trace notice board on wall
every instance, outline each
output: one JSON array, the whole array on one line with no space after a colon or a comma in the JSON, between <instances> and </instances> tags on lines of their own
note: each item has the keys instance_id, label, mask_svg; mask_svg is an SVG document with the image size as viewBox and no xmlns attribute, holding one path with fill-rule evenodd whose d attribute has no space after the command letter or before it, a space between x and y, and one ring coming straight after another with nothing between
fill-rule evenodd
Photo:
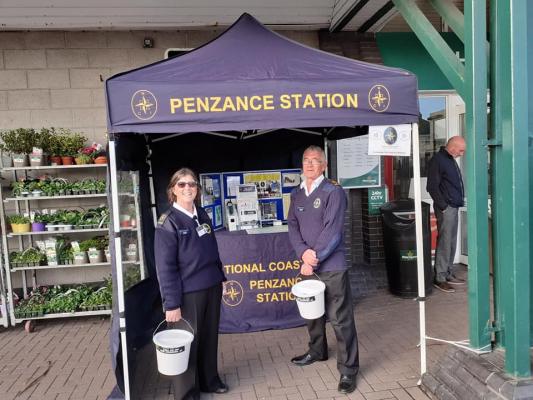
<instances>
[{"instance_id":1,"label":"notice board on wall","mask_svg":"<svg viewBox=\"0 0 533 400\"><path fill-rule=\"evenodd\" d=\"M368 155L368 135L360 136L337 141L337 180L344 189L377 187L381 186L381 156Z\"/></svg>"}]
</instances>

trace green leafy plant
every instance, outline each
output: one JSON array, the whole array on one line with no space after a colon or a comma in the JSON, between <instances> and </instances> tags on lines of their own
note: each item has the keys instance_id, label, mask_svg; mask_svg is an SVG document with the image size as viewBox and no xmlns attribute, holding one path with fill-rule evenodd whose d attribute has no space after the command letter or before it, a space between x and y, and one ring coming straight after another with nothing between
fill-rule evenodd
<instances>
[{"instance_id":1,"label":"green leafy plant","mask_svg":"<svg viewBox=\"0 0 533 400\"><path fill-rule=\"evenodd\" d=\"M86 137L78 133L74 133L69 130L63 129L58 133L57 138L59 142L59 155L64 156L75 156L84 145L88 139Z\"/></svg>"},{"instance_id":2,"label":"green leafy plant","mask_svg":"<svg viewBox=\"0 0 533 400\"><path fill-rule=\"evenodd\" d=\"M30 223L30 218L26 216L17 214L9 216L8 215L8 220L10 224L25 224Z\"/></svg>"},{"instance_id":3,"label":"green leafy plant","mask_svg":"<svg viewBox=\"0 0 533 400\"><path fill-rule=\"evenodd\" d=\"M15 154L27 154L32 152L33 147L40 143L38 138L39 134L34 129L20 128L17 129L1 131L0 134L0 150Z\"/></svg>"}]
</instances>

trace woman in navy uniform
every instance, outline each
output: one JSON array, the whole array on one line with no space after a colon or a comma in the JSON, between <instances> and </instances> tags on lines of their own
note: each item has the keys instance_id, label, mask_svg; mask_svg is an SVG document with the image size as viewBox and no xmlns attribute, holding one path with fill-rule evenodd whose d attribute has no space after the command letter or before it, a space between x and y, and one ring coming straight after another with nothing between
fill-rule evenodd
<instances>
[{"instance_id":1,"label":"woman in navy uniform","mask_svg":"<svg viewBox=\"0 0 533 400\"><path fill-rule=\"evenodd\" d=\"M183 168L173 174L167 189L167 194L172 207L159 218L155 233L155 254L157 274L167 322L176 322L183 318L190 322L194 330L195 337L191 347L188 370L184 373L173 378L174 399L199 399L200 392L225 393L229 389L221 380L218 373L217 359L218 351L218 331L222 290L222 283L225 279L216 241L210 219L203 208L195 206L199 184L195 174L191 169Z\"/></svg>"}]
</instances>

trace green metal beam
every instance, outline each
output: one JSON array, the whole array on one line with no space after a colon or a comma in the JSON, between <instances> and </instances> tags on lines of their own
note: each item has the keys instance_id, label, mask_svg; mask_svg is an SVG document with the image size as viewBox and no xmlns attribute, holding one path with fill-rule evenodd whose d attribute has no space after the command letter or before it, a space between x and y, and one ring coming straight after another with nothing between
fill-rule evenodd
<instances>
[{"instance_id":1,"label":"green metal beam","mask_svg":"<svg viewBox=\"0 0 533 400\"><path fill-rule=\"evenodd\" d=\"M460 10L449 0L428 0L446 23L450 27L463 43L465 42L465 30L464 17Z\"/></svg>"},{"instance_id":2,"label":"green metal beam","mask_svg":"<svg viewBox=\"0 0 533 400\"><path fill-rule=\"evenodd\" d=\"M398 10L421 42L447 78L458 93L464 98L465 91L464 84L464 66L458 58L420 10L414 0L392 0Z\"/></svg>"},{"instance_id":3,"label":"green metal beam","mask_svg":"<svg viewBox=\"0 0 533 400\"><path fill-rule=\"evenodd\" d=\"M471 347L478 349L490 349L491 336L490 331L490 298L488 244L488 197L487 150L484 144L487 140L487 77L486 36L485 3L477 0L468 0L464 2L465 12L465 56L466 66L465 87L466 137L467 146L466 159L467 163L468 233L468 253L469 283L468 287L470 342Z\"/></svg>"}]
</instances>

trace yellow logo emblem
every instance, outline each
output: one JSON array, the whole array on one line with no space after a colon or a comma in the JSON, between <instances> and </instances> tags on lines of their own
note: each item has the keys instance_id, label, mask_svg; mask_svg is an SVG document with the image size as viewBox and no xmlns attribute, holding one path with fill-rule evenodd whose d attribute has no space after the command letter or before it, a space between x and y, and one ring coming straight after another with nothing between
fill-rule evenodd
<instances>
[{"instance_id":1,"label":"yellow logo emblem","mask_svg":"<svg viewBox=\"0 0 533 400\"><path fill-rule=\"evenodd\" d=\"M140 120L148 120L154 117L157 111L158 104L154 94L147 90L139 90L133 94L131 102L131 106L133 114Z\"/></svg>"},{"instance_id":2,"label":"yellow logo emblem","mask_svg":"<svg viewBox=\"0 0 533 400\"><path fill-rule=\"evenodd\" d=\"M372 109L377 112L383 112L387 110L390 104L390 94L388 90L385 86L379 84L373 86L370 90L368 96L369 104Z\"/></svg>"},{"instance_id":3,"label":"yellow logo emblem","mask_svg":"<svg viewBox=\"0 0 533 400\"><path fill-rule=\"evenodd\" d=\"M232 307L239 305L243 299L243 288L241 284L237 281L227 281L223 283L223 290L222 299L225 304Z\"/></svg>"}]
</instances>

